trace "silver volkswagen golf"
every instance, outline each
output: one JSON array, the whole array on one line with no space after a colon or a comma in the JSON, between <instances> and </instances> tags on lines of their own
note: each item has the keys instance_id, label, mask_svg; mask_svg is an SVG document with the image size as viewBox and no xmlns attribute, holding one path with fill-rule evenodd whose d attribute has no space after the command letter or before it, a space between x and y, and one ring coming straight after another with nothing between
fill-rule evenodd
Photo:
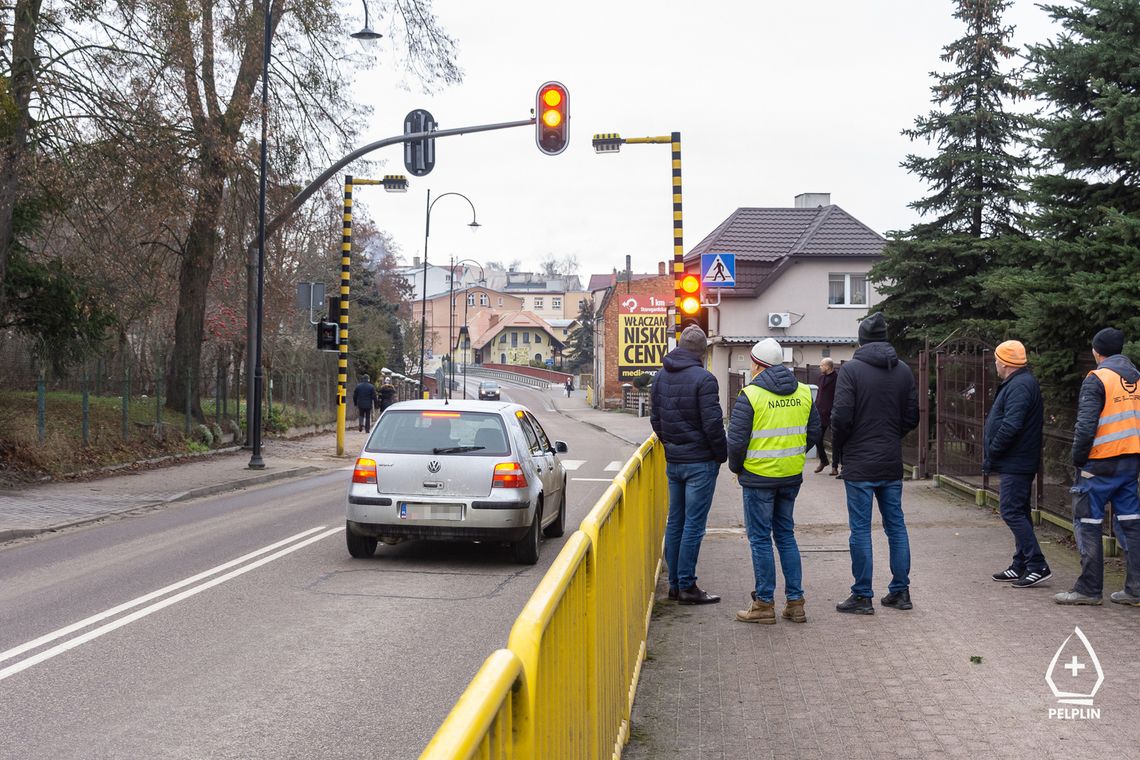
<instances>
[{"instance_id":1,"label":"silver volkswagen golf","mask_svg":"<svg viewBox=\"0 0 1140 760\"><path fill-rule=\"evenodd\" d=\"M564 441L551 441L534 415L522 405L500 402L421 400L396 403L384 410L358 457L347 493L346 545L350 554L358 559L372 556L379 541L390 545L408 539L438 539L500 541L511 544L517 562L533 565L538 560L541 537L561 537L565 529L566 473L558 456L569 449Z\"/></svg>"}]
</instances>

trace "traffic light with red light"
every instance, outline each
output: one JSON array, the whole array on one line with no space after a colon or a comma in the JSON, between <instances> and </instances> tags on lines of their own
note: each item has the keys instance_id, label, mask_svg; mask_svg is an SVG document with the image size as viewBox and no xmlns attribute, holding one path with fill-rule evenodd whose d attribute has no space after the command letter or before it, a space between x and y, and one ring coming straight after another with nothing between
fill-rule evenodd
<instances>
[{"instance_id":1,"label":"traffic light with red light","mask_svg":"<svg viewBox=\"0 0 1140 760\"><path fill-rule=\"evenodd\" d=\"M316 325L317 341L317 349L321 351L339 351L339 327L335 322L321 321Z\"/></svg>"},{"instance_id":2,"label":"traffic light with red light","mask_svg":"<svg viewBox=\"0 0 1140 760\"><path fill-rule=\"evenodd\" d=\"M558 155L566 149L569 137L568 126L569 117L568 104L568 92L565 86L560 83L552 81L544 84L539 88L536 99L536 142L541 151L549 155Z\"/></svg>"},{"instance_id":3,"label":"traffic light with red light","mask_svg":"<svg viewBox=\"0 0 1140 760\"><path fill-rule=\"evenodd\" d=\"M701 280L698 274L689 273L683 275L680 284L680 325L682 330L689 325L697 325L708 335L708 309L702 306L701 289Z\"/></svg>"}]
</instances>

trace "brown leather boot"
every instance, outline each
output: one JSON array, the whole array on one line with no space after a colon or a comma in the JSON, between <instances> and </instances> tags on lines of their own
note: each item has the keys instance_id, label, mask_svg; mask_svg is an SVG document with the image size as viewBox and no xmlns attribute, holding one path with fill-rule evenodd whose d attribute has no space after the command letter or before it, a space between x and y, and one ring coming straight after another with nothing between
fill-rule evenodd
<instances>
[{"instance_id":1,"label":"brown leather boot","mask_svg":"<svg viewBox=\"0 0 1140 760\"><path fill-rule=\"evenodd\" d=\"M756 599L753 591L753 600L748 610L737 611L736 616L737 621L766 624L773 624L777 623L774 608L774 603Z\"/></svg>"},{"instance_id":2,"label":"brown leather boot","mask_svg":"<svg viewBox=\"0 0 1140 760\"><path fill-rule=\"evenodd\" d=\"M787 601L782 613L783 618L796 623L806 623L806 615L804 609L805 600L801 598L797 600L791 600Z\"/></svg>"}]
</instances>

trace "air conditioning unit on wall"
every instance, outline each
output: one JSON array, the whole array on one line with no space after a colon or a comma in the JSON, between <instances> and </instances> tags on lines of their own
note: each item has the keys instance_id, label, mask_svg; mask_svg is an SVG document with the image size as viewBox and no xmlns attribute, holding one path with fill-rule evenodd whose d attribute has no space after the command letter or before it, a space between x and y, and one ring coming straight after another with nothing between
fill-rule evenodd
<instances>
[{"instance_id":1,"label":"air conditioning unit on wall","mask_svg":"<svg viewBox=\"0 0 1140 760\"><path fill-rule=\"evenodd\" d=\"M768 313L768 328L786 328L791 325L789 313Z\"/></svg>"}]
</instances>

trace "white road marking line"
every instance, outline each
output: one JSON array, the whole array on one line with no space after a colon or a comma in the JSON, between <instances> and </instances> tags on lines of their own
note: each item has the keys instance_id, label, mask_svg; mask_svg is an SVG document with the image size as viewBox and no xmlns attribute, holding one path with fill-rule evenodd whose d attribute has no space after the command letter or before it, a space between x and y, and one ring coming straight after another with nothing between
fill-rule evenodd
<instances>
[{"instance_id":1,"label":"white road marking line","mask_svg":"<svg viewBox=\"0 0 1140 760\"><path fill-rule=\"evenodd\" d=\"M44 635L38 638L0 653L0 663L11 658L125 611L184 587L192 584L309 535L323 529L326 526L318 526L277 542L205 571L114 607L85 619Z\"/></svg>"},{"instance_id":2,"label":"white road marking line","mask_svg":"<svg viewBox=\"0 0 1140 760\"><path fill-rule=\"evenodd\" d=\"M571 479L572 481L589 482L612 482L613 478L582 478L576 477Z\"/></svg>"},{"instance_id":3,"label":"white road marking line","mask_svg":"<svg viewBox=\"0 0 1140 760\"><path fill-rule=\"evenodd\" d=\"M570 471L574 471L580 468L584 464L586 460L562 460L562 463L565 470Z\"/></svg>"},{"instance_id":4,"label":"white road marking line","mask_svg":"<svg viewBox=\"0 0 1140 760\"><path fill-rule=\"evenodd\" d=\"M0 681L47 660L199 593L243 574L334 534L343 531L344 527L335 527L218 577L169 597L28 658L0 670ZM256 555L268 551L294 539L290 538L260 550L169 587L165 591L187 584ZM132 606L161 592L152 593L114 609L123 609L128 605ZM305 535L326 527L319 526L299 535ZM23 645L15 648L25 652L28 645ZM114 612L109 610L103 617Z\"/></svg>"},{"instance_id":5,"label":"white road marking line","mask_svg":"<svg viewBox=\"0 0 1140 760\"><path fill-rule=\"evenodd\" d=\"M625 463L616 460L609 463L604 469L604 471L619 471Z\"/></svg>"}]
</instances>

